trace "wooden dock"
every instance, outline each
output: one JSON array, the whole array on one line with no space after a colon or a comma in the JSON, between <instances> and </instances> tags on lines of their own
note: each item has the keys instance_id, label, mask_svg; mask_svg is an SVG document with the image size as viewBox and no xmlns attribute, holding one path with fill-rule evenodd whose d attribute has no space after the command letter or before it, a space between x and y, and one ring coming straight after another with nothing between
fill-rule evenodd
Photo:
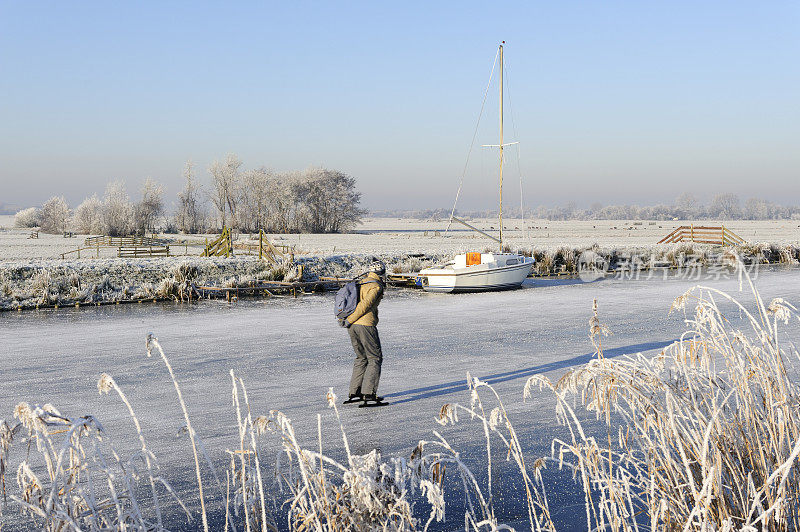
<instances>
[{"instance_id":1,"label":"wooden dock","mask_svg":"<svg viewBox=\"0 0 800 532\"><path fill-rule=\"evenodd\" d=\"M240 296L259 297L268 297L278 295L291 295L295 297L303 294L337 290L351 280L348 279L321 278L316 281L251 281L248 285L233 287L207 286L197 285L192 287L198 297L210 299L223 297L229 301Z\"/></svg>"}]
</instances>

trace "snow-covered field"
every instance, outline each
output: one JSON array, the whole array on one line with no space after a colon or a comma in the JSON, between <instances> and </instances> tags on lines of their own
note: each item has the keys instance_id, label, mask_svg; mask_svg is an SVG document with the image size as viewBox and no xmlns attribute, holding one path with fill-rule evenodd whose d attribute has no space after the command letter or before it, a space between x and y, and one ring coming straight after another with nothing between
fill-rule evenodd
<instances>
[{"instance_id":1,"label":"snow-covered field","mask_svg":"<svg viewBox=\"0 0 800 532\"><path fill-rule=\"evenodd\" d=\"M374 218L367 220L355 230L357 234L339 235L284 235L284 241L310 252L340 252L367 252L374 247L379 252L416 251L424 253L464 251L494 246L492 241L455 222L446 235L447 221L427 221L400 219ZM505 219L504 237L512 247L530 248L578 247L596 245L616 248L652 246L680 225L720 225L707 221L615 221L611 220L577 221L525 220L524 227L520 219ZM785 244L800 242L800 220L782 221L732 221L724 224L747 241ZM496 236L498 224L496 219L467 220L480 229Z\"/></svg>"},{"instance_id":2,"label":"snow-covered field","mask_svg":"<svg viewBox=\"0 0 800 532\"><path fill-rule=\"evenodd\" d=\"M225 450L238 448L228 371L233 368L246 382L255 416L279 408L293 420L299 436L306 445L315 446L317 414L322 414L324 436L331 453L340 448L338 428L323 399L330 385L344 397L352 363L351 348L345 331L335 326L331 294L262 301L244 301L231 305L219 302L93 308L3 314L0 359L0 418L9 418L17 402L52 403L66 414L97 416L121 450L128 454L136 449L135 432L123 405L114 396L98 395L96 383L100 372L110 373L128 395L141 420L150 447L162 461L163 473L197 510L190 444L186 436L176 436L184 422L170 379L159 359L145 356L145 336L152 331L159 339L177 372L194 426L210 456L222 471L228 459ZM540 393L523 403L522 388L527 377L539 372L556 379L570 367L587 362L593 350L587 331L593 299L597 299L601 318L614 334L603 340L607 357L660 350L685 330L683 313L668 313L671 302L698 280L670 279L631 280L609 279L596 282L529 280L522 290L499 293L450 295L391 289L382 303L380 330L385 356L380 391L394 404L382 409L341 408L354 454L377 448L386 456L409 456L418 439L429 439L436 427L471 461L480 464L482 427L465 419L458 426L441 428L433 420L443 403L470 401L464 383L467 371L492 383L505 401L529 457L549 454L551 438L564 432L554 422L555 408L547 394ZM582 497L567 475L548 471L554 486L548 496L560 529L582 529ZM779 296L800 307L800 287L795 270L760 270L756 283L766 301ZM518 492L499 474L496 487L501 521L525 523ZM701 282L733 293L747 304L753 299L747 292L739 293L737 280L704 278ZM456 500L447 509L449 520L435 529L450 530L464 527ZM190 529L174 505L169 508L169 528ZM223 502L212 494L212 520L219 526ZM791 341L800 341L797 326L789 329Z\"/></svg>"},{"instance_id":3,"label":"snow-covered field","mask_svg":"<svg viewBox=\"0 0 800 532\"><path fill-rule=\"evenodd\" d=\"M274 243L295 246L300 252L317 255L356 253L360 254L435 253L481 250L494 246L493 242L463 226L454 223L446 234L447 221L429 221L383 218L368 218L350 234L314 234L270 235ZM708 221L691 222L687 221L562 221L528 220L506 219L504 237L512 247L532 248L581 247L596 244L602 247L622 248L652 246L675 228L684 225L719 225ZM30 231L13 227L13 216L0 216L0 260L59 258L61 254L75 249L82 244L84 237L65 238L61 235L40 234L38 239L29 239ZM780 221L731 221L724 224L750 243L800 244L800 220ZM497 220L470 220L473 225L492 234L496 234ZM204 243L204 236L188 237L198 245ZM190 254L200 254L199 246L187 248ZM183 253L185 248L181 245L175 245L172 252ZM101 250L101 255L113 256L113 250ZM183 235L177 235L177 239L183 240Z\"/></svg>"}]
</instances>

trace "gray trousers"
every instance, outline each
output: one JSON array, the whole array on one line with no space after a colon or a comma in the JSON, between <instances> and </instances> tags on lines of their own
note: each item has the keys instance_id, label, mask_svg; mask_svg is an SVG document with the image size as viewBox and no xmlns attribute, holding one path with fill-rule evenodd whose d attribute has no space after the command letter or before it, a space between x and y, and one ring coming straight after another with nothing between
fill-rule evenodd
<instances>
[{"instance_id":1,"label":"gray trousers","mask_svg":"<svg viewBox=\"0 0 800 532\"><path fill-rule=\"evenodd\" d=\"M382 352L377 327L354 324L348 330L352 345L356 355L349 390L349 395L372 395L376 394L380 378L382 361Z\"/></svg>"}]
</instances>

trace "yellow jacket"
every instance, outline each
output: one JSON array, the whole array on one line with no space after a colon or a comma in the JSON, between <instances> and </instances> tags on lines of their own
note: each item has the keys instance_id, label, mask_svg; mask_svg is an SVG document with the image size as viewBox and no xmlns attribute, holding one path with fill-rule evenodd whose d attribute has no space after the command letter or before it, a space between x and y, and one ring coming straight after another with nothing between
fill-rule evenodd
<instances>
[{"instance_id":1,"label":"yellow jacket","mask_svg":"<svg viewBox=\"0 0 800 532\"><path fill-rule=\"evenodd\" d=\"M378 315L378 306L382 298L384 291L384 285L381 279L376 273L370 272L365 279L359 282L359 301L354 311L346 320L352 324L368 326L376 326L379 320ZM378 281L376 282L365 282L367 281Z\"/></svg>"}]
</instances>

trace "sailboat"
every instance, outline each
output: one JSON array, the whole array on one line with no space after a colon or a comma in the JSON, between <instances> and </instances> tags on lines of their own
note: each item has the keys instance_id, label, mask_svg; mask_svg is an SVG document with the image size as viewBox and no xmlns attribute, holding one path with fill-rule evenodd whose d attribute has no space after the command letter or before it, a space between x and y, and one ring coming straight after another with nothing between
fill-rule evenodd
<instances>
[{"instance_id":1,"label":"sailboat","mask_svg":"<svg viewBox=\"0 0 800 532\"><path fill-rule=\"evenodd\" d=\"M499 45L500 140L498 145L490 145L500 150L500 181L499 238L490 235L451 214L450 222L456 221L499 243L500 252L469 252L458 254L450 261L445 264L421 270L415 280L425 291L438 292L465 292L488 291L518 288L529 274L534 262L532 258L520 254L503 252L502 186L503 180L503 149L510 144L503 144L503 42Z\"/></svg>"}]
</instances>

